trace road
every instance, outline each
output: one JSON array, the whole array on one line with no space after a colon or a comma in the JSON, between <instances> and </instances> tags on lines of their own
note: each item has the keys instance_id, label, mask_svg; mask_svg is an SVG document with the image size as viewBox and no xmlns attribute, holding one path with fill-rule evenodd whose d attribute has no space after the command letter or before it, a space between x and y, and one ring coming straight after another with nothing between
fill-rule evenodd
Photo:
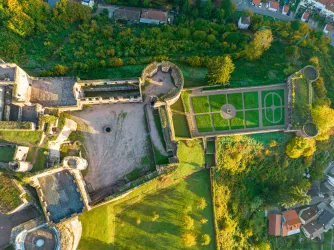
<instances>
[{"instance_id":1,"label":"road","mask_svg":"<svg viewBox=\"0 0 334 250\"><path fill-rule=\"evenodd\" d=\"M39 216L39 214L33 206L31 206L23 210L10 215L8 215L0 213L0 249L1 249L6 246L9 245L11 230L15 227L21 224Z\"/></svg>"},{"instance_id":2,"label":"road","mask_svg":"<svg viewBox=\"0 0 334 250\"><path fill-rule=\"evenodd\" d=\"M261 8L259 7L255 7L250 5L248 0L231 0L233 1L231 2L236 4L236 9L240 11L246 10L250 10L255 13L272 17L276 19L278 19L286 21L293 21L294 19L293 17L281 14L281 9L280 7L280 12L274 12L269 10L265 8L265 3Z\"/></svg>"}]
</instances>

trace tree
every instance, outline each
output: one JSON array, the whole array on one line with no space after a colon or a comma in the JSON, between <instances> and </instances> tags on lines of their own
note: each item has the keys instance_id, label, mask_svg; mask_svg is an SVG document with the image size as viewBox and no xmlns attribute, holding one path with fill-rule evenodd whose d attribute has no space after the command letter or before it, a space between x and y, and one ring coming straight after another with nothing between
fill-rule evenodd
<instances>
[{"instance_id":1,"label":"tree","mask_svg":"<svg viewBox=\"0 0 334 250\"><path fill-rule=\"evenodd\" d=\"M182 236L182 238L186 247L191 247L196 246L196 235L195 237L194 233L188 232L186 234L185 232Z\"/></svg>"},{"instance_id":2,"label":"tree","mask_svg":"<svg viewBox=\"0 0 334 250\"><path fill-rule=\"evenodd\" d=\"M316 149L314 139L305 138L299 137L295 137L287 144L286 149L286 154L291 158L298 158L302 156L304 156L308 157L313 155Z\"/></svg>"},{"instance_id":3,"label":"tree","mask_svg":"<svg viewBox=\"0 0 334 250\"><path fill-rule=\"evenodd\" d=\"M329 131L333 126L334 128L334 110L327 106L316 106L316 107L312 109L312 117L313 121L316 125L319 132L319 135L315 138L318 140L327 140L329 137Z\"/></svg>"},{"instance_id":4,"label":"tree","mask_svg":"<svg viewBox=\"0 0 334 250\"><path fill-rule=\"evenodd\" d=\"M207 0L203 8L203 12L202 13L203 17L207 19L211 18L212 12L212 4L211 0Z\"/></svg>"},{"instance_id":5,"label":"tree","mask_svg":"<svg viewBox=\"0 0 334 250\"><path fill-rule=\"evenodd\" d=\"M231 0L223 0L222 3L222 8L224 11L224 15L226 19L232 18L231 17L233 13L233 6Z\"/></svg>"},{"instance_id":6,"label":"tree","mask_svg":"<svg viewBox=\"0 0 334 250\"><path fill-rule=\"evenodd\" d=\"M115 58L111 58L109 61L109 65L112 67L119 67L123 66L123 60L120 58L119 58L113 57Z\"/></svg>"},{"instance_id":7,"label":"tree","mask_svg":"<svg viewBox=\"0 0 334 250\"><path fill-rule=\"evenodd\" d=\"M193 228L194 226L194 221L189 215L185 215L182 220L182 225L184 228L189 230Z\"/></svg>"},{"instance_id":8,"label":"tree","mask_svg":"<svg viewBox=\"0 0 334 250\"><path fill-rule=\"evenodd\" d=\"M254 39L251 43L246 46L245 50L246 54L250 60L254 60L260 58L263 53L266 50L270 48L273 38L271 30L266 29L266 30L257 31L255 34L255 38Z\"/></svg>"},{"instance_id":9,"label":"tree","mask_svg":"<svg viewBox=\"0 0 334 250\"><path fill-rule=\"evenodd\" d=\"M202 210L206 208L204 207L207 207L207 203L204 197L201 197L198 202L198 206L197 204L198 209Z\"/></svg>"},{"instance_id":10,"label":"tree","mask_svg":"<svg viewBox=\"0 0 334 250\"><path fill-rule=\"evenodd\" d=\"M223 85L228 84L231 76L231 73L234 71L235 67L230 56L227 55L222 58L223 57L217 57L213 58L209 61L208 70L208 75L209 83L210 85L221 84Z\"/></svg>"},{"instance_id":11,"label":"tree","mask_svg":"<svg viewBox=\"0 0 334 250\"><path fill-rule=\"evenodd\" d=\"M153 215L152 221L155 221L159 219L159 214L155 211L154 210Z\"/></svg>"},{"instance_id":12,"label":"tree","mask_svg":"<svg viewBox=\"0 0 334 250\"><path fill-rule=\"evenodd\" d=\"M208 234L204 234L203 236L202 234L201 241L201 245L209 245L211 240L210 236Z\"/></svg>"}]
</instances>

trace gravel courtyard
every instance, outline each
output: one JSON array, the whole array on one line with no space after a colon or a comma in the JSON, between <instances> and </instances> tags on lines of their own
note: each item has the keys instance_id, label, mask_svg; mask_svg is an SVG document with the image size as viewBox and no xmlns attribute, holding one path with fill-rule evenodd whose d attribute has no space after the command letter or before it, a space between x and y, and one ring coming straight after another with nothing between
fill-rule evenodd
<instances>
[{"instance_id":1,"label":"gravel courtyard","mask_svg":"<svg viewBox=\"0 0 334 250\"><path fill-rule=\"evenodd\" d=\"M145 163L148 165L147 158L149 154L150 147L145 126L144 103L137 104L124 104L98 105L86 108L82 111L72 113L72 118L79 123L78 129L83 131L86 137L85 144L89 157L89 172L85 178L87 185L88 183L89 193L114 184L127 174L136 168L142 167L146 168ZM110 134L103 133L104 126L110 126L112 131Z\"/></svg>"}]
</instances>

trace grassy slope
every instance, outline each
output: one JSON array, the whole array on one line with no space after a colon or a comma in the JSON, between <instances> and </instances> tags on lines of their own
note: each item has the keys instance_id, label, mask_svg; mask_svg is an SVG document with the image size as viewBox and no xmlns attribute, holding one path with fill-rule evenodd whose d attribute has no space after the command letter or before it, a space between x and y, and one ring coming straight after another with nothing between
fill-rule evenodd
<instances>
[{"instance_id":1,"label":"grassy slope","mask_svg":"<svg viewBox=\"0 0 334 250\"><path fill-rule=\"evenodd\" d=\"M101 250L113 248L114 236L114 230L115 224L113 223L115 215L128 206L137 202L141 202L147 194L156 192L157 190L171 185L178 182L175 180L203 169L204 163L204 153L201 145L199 141L195 141L191 147L188 147L184 142L180 142L178 152L178 156L180 161L180 165L177 171L172 176L171 180L168 182L161 182L157 180L140 187L127 196L117 201L94 209L81 215L79 218L83 226L83 230L81 240L78 249L83 250L93 250L97 249Z\"/></svg>"},{"instance_id":2,"label":"grassy slope","mask_svg":"<svg viewBox=\"0 0 334 250\"><path fill-rule=\"evenodd\" d=\"M0 147L0 162L8 162L13 160L14 155L15 151L15 147Z\"/></svg>"},{"instance_id":3,"label":"grassy slope","mask_svg":"<svg viewBox=\"0 0 334 250\"><path fill-rule=\"evenodd\" d=\"M198 242L201 234L209 234L212 240L214 237L213 227L212 204L210 198L209 171L203 171L195 174L185 180L181 180L178 184L146 198L141 202L130 207L118 215L118 219L116 224L117 232L116 231L115 245L116 249L185 249L182 240L180 236L184 231L181 220L186 206L191 206L192 210L188 213L195 221L195 226L193 230L197 236ZM196 203L200 197L205 197L209 205L202 211L196 208ZM202 246L198 243L193 249L215 249L213 240L209 246ZM159 217L156 221L152 221L153 211L156 211ZM201 224L199 220L203 218L208 219L207 224ZM139 225L135 222L139 218L141 221Z\"/></svg>"},{"instance_id":4,"label":"grassy slope","mask_svg":"<svg viewBox=\"0 0 334 250\"><path fill-rule=\"evenodd\" d=\"M7 212L15 208L21 204L21 200L19 197L20 193L13 182L12 182L11 178L4 174L0 172L0 211Z\"/></svg>"},{"instance_id":5,"label":"grassy slope","mask_svg":"<svg viewBox=\"0 0 334 250\"><path fill-rule=\"evenodd\" d=\"M42 133L42 131L1 131L0 134L0 140L8 142L18 143L19 144L31 146L32 145L36 145L39 143Z\"/></svg>"}]
</instances>

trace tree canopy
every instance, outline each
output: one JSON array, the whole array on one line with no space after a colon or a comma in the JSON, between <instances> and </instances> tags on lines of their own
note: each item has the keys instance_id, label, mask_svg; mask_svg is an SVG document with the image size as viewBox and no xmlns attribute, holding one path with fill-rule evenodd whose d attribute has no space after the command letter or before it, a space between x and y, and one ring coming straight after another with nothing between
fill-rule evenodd
<instances>
[{"instance_id":1,"label":"tree canopy","mask_svg":"<svg viewBox=\"0 0 334 250\"><path fill-rule=\"evenodd\" d=\"M221 84L223 85L228 84L231 76L231 73L234 71L235 67L230 56L227 55L223 57L216 57L210 60L208 67L208 77L210 85Z\"/></svg>"}]
</instances>

